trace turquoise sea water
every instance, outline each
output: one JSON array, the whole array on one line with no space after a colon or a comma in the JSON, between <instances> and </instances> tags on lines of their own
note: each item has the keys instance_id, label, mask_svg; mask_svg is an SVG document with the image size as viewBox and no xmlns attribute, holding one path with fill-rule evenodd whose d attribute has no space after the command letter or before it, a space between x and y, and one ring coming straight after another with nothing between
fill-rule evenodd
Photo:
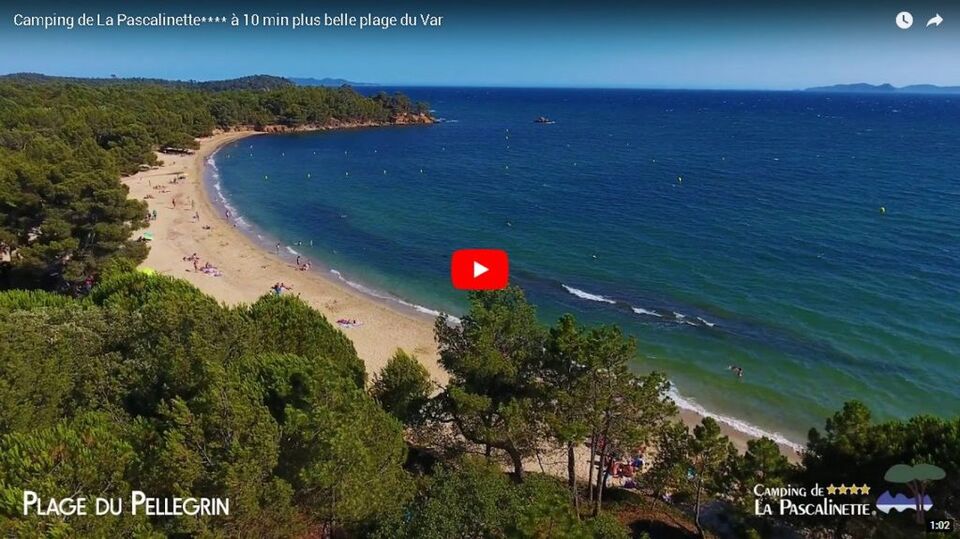
<instances>
[{"instance_id":1,"label":"turquoise sea water","mask_svg":"<svg viewBox=\"0 0 960 539\"><path fill-rule=\"evenodd\" d=\"M546 322L570 311L587 323L617 323L641 342L637 369L663 369L675 383L681 405L706 409L744 430L769 432L796 442L847 399L862 399L884 418L918 414L957 415L960 408L960 100L948 97L792 93L406 88L411 97L428 101L445 123L427 126L253 137L225 147L212 159L207 178L247 229L268 244L278 240L312 260L322 272L423 309L462 313L466 294L450 289L448 270L451 250L468 247L503 248L511 254L512 280L524 288ZM732 363L745 368L740 381L727 369ZM540 114L556 120L552 126L532 123Z\"/></svg>"}]
</instances>

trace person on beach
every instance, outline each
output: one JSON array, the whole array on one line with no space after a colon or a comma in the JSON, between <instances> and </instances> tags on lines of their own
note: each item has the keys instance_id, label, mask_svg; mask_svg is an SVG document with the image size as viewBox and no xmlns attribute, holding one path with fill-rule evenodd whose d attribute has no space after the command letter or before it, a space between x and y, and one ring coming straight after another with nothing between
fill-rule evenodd
<instances>
[{"instance_id":1,"label":"person on beach","mask_svg":"<svg viewBox=\"0 0 960 539\"><path fill-rule=\"evenodd\" d=\"M152 220L154 220L154 222L157 218L157 210L155 209L153 210L152 211Z\"/></svg>"},{"instance_id":2,"label":"person on beach","mask_svg":"<svg viewBox=\"0 0 960 539\"><path fill-rule=\"evenodd\" d=\"M610 476L617 477L619 476L619 462L612 456L608 456L605 465L605 469L603 477L603 485L606 486Z\"/></svg>"},{"instance_id":3,"label":"person on beach","mask_svg":"<svg viewBox=\"0 0 960 539\"><path fill-rule=\"evenodd\" d=\"M276 244L276 252L278 256L280 253L281 248L281 244L282 243L278 242Z\"/></svg>"},{"instance_id":4,"label":"person on beach","mask_svg":"<svg viewBox=\"0 0 960 539\"><path fill-rule=\"evenodd\" d=\"M301 265L301 256L299 255L297 255L296 260L296 265L297 265L299 269Z\"/></svg>"},{"instance_id":5,"label":"person on beach","mask_svg":"<svg viewBox=\"0 0 960 539\"><path fill-rule=\"evenodd\" d=\"M225 217L228 221L229 220L231 216L231 212L228 210L226 210L225 213Z\"/></svg>"},{"instance_id":6,"label":"person on beach","mask_svg":"<svg viewBox=\"0 0 960 539\"><path fill-rule=\"evenodd\" d=\"M176 201L175 197L172 197L172 206L175 210L176 208Z\"/></svg>"}]
</instances>

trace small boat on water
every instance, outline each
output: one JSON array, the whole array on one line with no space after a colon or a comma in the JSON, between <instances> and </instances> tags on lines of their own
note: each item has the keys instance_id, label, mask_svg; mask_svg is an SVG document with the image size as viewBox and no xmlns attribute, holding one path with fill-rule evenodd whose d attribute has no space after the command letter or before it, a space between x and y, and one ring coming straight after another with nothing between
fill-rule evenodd
<instances>
[{"instance_id":1,"label":"small boat on water","mask_svg":"<svg viewBox=\"0 0 960 539\"><path fill-rule=\"evenodd\" d=\"M546 117L542 116L541 116L534 120L534 123L541 124L555 124L556 122Z\"/></svg>"}]
</instances>

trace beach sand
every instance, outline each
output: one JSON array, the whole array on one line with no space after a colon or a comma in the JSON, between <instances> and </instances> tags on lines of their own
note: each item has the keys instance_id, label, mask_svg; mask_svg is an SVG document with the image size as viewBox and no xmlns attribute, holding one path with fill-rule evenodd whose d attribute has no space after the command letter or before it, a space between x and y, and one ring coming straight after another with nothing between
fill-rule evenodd
<instances>
[{"instance_id":1,"label":"beach sand","mask_svg":"<svg viewBox=\"0 0 960 539\"><path fill-rule=\"evenodd\" d=\"M279 257L258 246L230 223L211 205L203 183L204 164L207 157L223 145L254 133L240 132L222 134L201 140L201 148L193 155L159 155L164 165L123 179L132 197L146 201L157 216L148 229L154 236L148 257L143 265L163 274L185 279L206 293L227 304L251 303L270 291L270 287L280 281L293 289L286 293L296 295L321 312L332 322L339 319L355 319L361 325L344 329L371 374L379 371L398 347L416 355L437 382L443 383L447 378L437 364L436 346L433 337L433 318L413 312L401 312L311 271L299 271L293 260ZM216 277L194 271L192 262L182 260L196 252L202 265L208 262L220 270L223 276ZM185 178L174 185L169 182L182 174ZM196 211L200 221L193 219Z\"/></svg>"},{"instance_id":2,"label":"beach sand","mask_svg":"<svg viewBox=\"0 0 960 539\"><path fill-rule=\"evenodd\" d=\"M318 310L332 322L339 319L357 320L360 326L342 329L352 341L370 376L380 371L398 347L414 354L427 369L434 381L442 385L448 378L439 364L432 317L380 301L316 271L299 271L292 259L281 257L259 246L230 223L211 203L203 179L205 160L220 147L241 138L259 134L252 132L229 132L201 139L199 150L191 155L159 155L163 165L123 178L131 197L148 202L150 211L157 210L157 217L146 230L153 233L149 256L142 265L163 274L187 280L205 293L228 305L254 302L276 283L281 282L293 288L286 294L294 294ZM208 262L222 271L221 277L194 271L193 262L183 260L194 253L199 256L201 266ZM740 450L744 449L750 436L722 423L723 430ZM565 460L559 458L543 458L543 465L550 473L565 474ZM680 416L689 425L698 423L702 417L692 411L682 410ZM794 449L782 445L783 453L796 460ZM530 470L539 470L540 463L533 461ZM184 179L170 183L182 175Z\"/></svg>"}]
</instances>

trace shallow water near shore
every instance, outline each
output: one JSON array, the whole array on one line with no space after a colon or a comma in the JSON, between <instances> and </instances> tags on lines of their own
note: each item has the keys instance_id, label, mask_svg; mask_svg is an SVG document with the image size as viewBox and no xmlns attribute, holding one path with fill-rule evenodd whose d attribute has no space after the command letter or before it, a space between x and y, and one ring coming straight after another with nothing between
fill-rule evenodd
<instances>
[{"instance_id":1,"label":"shallow water near shore","mask_svg":"<svg viewBox=\"0 0 960 539\"><path fill-rule=\"evenodd\" d=\"M300 255L367 292L400 299L422 311L441 310L458 315L465 311L465 294L449 287L449 253L463 247L503 248L511 254L512 281L523 287L547 323L566 311L589 323L615 323L640 341L637 370L663 369L676 384L680 404L721 415L749 434L771 433L798 443L846 400L861 399L881 417L960 414L960 212L959 101L951 97L793 93L411 88L403 91L428 102L446 122L435 125L263 136L233 142L216 153L206 174L243 228L266 244L278 237L288 257ZM728 369L733 363L745 369L741 380ZM537 116L549 116L556 124L534 124Z\"/></svg>"}]
</instances>

